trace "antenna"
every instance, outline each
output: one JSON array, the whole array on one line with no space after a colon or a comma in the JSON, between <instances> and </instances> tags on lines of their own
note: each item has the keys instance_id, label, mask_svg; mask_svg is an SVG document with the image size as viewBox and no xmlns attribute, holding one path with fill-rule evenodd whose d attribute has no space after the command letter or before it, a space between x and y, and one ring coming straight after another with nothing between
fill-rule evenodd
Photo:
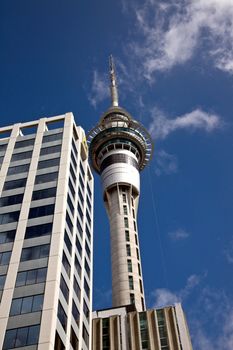
<instances>
[{"instance_id":1,"label":"antenna","mask_svg":"<svg viewBox=\"0 0 233 350\"><path fill-rule=\"evenodd\" d=\"M113 57L111 54L109 58L110 77L110 81L111 83L110 87L112 102L112 106L118 106L118 95L116 79L115 68Z\"/></svg>"}]
</instances>

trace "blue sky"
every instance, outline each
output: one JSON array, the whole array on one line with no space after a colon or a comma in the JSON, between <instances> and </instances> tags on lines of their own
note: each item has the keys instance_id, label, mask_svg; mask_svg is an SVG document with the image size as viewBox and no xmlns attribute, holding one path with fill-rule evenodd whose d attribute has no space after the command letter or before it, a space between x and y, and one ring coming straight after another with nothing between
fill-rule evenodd
<instances>
[{"instance_id":1,"label":"blue sky","mask_svg":"<svg viewBox=\"0 0 233 350\"><path fill-rule=\"evenodd\" d=\"M1 126L9 124L72 111L78 123L87 131L95 125L104 111L109 107L108 83L108 57L111 52L115 56L118 76L120 104L149 129L154 139L155 147L153 160L141 175L141 195L138 221L144 279L148 307L160 306L181 300L186 312L195 350L228 350L233 348L233 285L232 278L233 256L232 218L233 178L232 150L233 38L233 0L150 0L92 1L58 0L22 1L2 0L0 6L0 106ZM99 178L95 178L95 219L94 308L102 308L111 306L111 285L109 227L103 206Z\"/></svg>"}]
</instances>

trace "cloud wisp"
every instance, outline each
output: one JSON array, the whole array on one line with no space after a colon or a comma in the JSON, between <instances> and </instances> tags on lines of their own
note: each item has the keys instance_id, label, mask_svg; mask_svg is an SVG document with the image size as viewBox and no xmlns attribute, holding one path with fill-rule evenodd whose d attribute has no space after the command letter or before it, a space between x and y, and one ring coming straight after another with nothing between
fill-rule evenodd
<instances>
[{"instance_id":1,"label":"cloud wisp","mask_svg":"<svg viewBox=\"0 0 233 350\"><path fill-rule=\"evenodd\" d=\"M93 79L91 88L91 92L88 98L91 104L95 109L97 105L109 96L109 90L107 82L107 79L96 70L94 70L93 75Z\"/></svg>"},{"instance_id":2,"label":"cloud wisp","mask_svg":"<svg viewBox=\"0 0 233 350\"><path fill-rule=\"evenodd\" d=\"M153 73L157 71L166 71L172 68L176 65L183 64L190 60L199 49L200 54L217 68L227 72L233 75L233 4L232 0L179 0L175 1L153 0L148 0L138 5L133 4L136 17L136 21L139 31L142 36L140 42L136 40L130 46L136 56L142 60L144 67L144 74L149 80L153 78Z\"/></svg>"},{"instance_id":3,"label":"cloud wisp","mask_svg":"<svg viewBox=\"0 0 233 350\"><path fill-rule=\"evenodd\" d=\"M188 130L192 131L200 129L205 131L210 132L221 127L220 117L216 114L208 113L200 109L196 109L190 112L174 118L170 120L165 114L165 113L157 108L152 109L152 121L149 127L149 130L153 138L158 139L165 139L169 135L174 132L178 130Z\"/></svg>"},{"instance_id":4,"label":"cloud wisp","mask_svg":"<svg viewBox=\"0 0 233 350\"><path fill-rule=\"evenodd\" d=\"M169 232L168 235L169 236L171 240L175 241L179 241L184 240L190 237L190 233L183 229L180 228L174 231Z\"/></svg>"},{"instance_id":5,"label":"cloud wisp","mask_svg":"<svg viewBox=\"0 0 233 350\"><path fill-rule=\"evenodd\" d=\"M156 154L155 163L156 163L155 168L155 173L157 176L174 174L178 172L178 160L176 156L172 154L167 153L165 150L161 149L162 150L157 150Z\"/></svg>"}]
</instances>

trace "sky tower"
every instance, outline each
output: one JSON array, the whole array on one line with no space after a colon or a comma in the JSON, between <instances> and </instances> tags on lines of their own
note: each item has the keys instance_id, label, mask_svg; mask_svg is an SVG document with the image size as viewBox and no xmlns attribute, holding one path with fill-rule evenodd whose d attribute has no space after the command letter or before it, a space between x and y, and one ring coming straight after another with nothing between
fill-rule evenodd
<instances>
[{"instance_id":1,"label":"sky tower","mask_svg":"<svg viewBox=\"0 0 233 350\"><path fill-rule=\"evenodd\" d=\"M117 86L114 63L111 55L110 57L110 75L111 107L104 113L96 127L89 132L88 139L90 150L90 159L93 167L97 173L101 175L103 191L103 198L110 222L111 240L112 284L113 307L123 306L129 304L135 304L137 310L141 311L145 309L145 301L138 234L137 225L137 214L140 191L140 176L139 172L146 166L152 155L152 143L150 135L141 124L132 118L128 112L119 106Z\"/></svg>"}]
</instances>

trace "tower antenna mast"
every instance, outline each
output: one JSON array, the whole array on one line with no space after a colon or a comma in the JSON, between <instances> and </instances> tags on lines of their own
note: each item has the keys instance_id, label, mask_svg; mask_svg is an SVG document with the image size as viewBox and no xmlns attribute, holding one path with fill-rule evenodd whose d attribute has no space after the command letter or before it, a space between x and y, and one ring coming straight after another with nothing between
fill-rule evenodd
<instances>
[{"instance_id":1,"label":"tower antenna mast","mask_svg":"<svg viewBox=\"0 0 233 350\"><path fill-rule=\"evenodd\" d=\"M112 106L117 107L119 105L118 102L118 94L116 78L115 67L113 57L111 54L109 58L110 77L110 83L111 81L110 87L112 103Z\"/></svg>"}]
</instances>

